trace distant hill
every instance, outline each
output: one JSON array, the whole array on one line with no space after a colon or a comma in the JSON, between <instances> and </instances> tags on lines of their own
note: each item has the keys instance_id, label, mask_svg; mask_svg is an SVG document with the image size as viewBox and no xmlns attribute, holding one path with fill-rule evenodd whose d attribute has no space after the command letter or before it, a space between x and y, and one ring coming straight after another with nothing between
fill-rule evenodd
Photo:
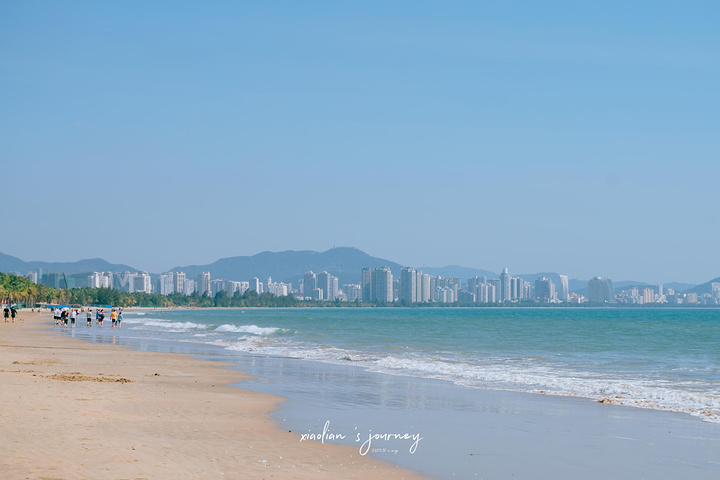
<instances>
[{"instance_id":1,"label":"distant hill","mask_svg":"<svg viewBox=\"0 0 720 480\"><path fill-rule=\"evenodd\" d=\"M27 262L15 257L0 252L0 271L8 273L15 272L24 275L31 271L36 271L42 268L44 272L73 274L100 271L138 271L137 269L123 264L112 264L100 258L90 259L85 259L74 262L55 262L33 261Z\"/></svg>"},{"instance_id":2,"label":"distant hill","mask_svg":"<svg viewBox=\"0 0 720 480\"><path fill-rule=\"evenodd\" d=\"M256 277L265 282L270 275L276 281L291 282L297 287L299 279L310 269L316 273L326 271L337 277L340 285L360 282L362 268L389 267L394 275L399 275L402 266L391 261L371 256L364 252L355 248L347 247L338 247L322 252L304 251L264 252L251 256L243 256L224 258L207 265L192 265L172 268L172 271L184 271L189 278L193 278L202 271L209 271L212 278L240 281L246 281Z\"/></svg>"},{"instance_id":3,"label":"distant hill","mask_svg":"<svg viewBox=\"0 0 720 480\"><path fill-rule=\"evenodd\" d=\"M396 278L400 275L401 265L386 259L371 256L359 249L348 247L339 247L322 252L304 251L264 252L251 256L241 256L224 258L207 265L193 265L172 268L172 271L184 271L191 279L203 271L211 271L211 277L229 280L244 281L257 277L264 282L270 275L275 281L290 282L297 286L304 273L309 270L316 272L327 271L339 278L340 285L348 283L360 283L361 268L389 267ZM113 264L99 258L67 262L24 261L11 255L0 253L0 272L25 274L30 271L41 269L45 272L77 276L77 286L82 285L85 279L84 274L95 271L141 271L136 268L122 264ZM452 265L441 267L415 267L430 275L460 278L464 283L469 277L484 276L497 279L498 273L476 268ZM709 293L713 282L720 282L720 276L701 285L682 283L664 283L665 288L672 288L677 292L692 293ZM515 274L511 272L512 276L520 276L525 280L534 284L536 279L542 276L550 278L558 288L560 283L559 274L554 272L541 272L529 274ZM587 296L587 280L569 279L569 291ZM655 286L643 282L631 281L612 282L616 292L635 286L642 288Z\"/></svg>"},{"instance_id":4,"label":"distant hill","mask_svg":"<svg viewBox=\"0 0 720 480\"><path fill-rule=\"evenodd\" d=\"M677 292L683 292L687 290L693 289L699 285L686 283L671 282L664 284L664 290L671 289Z\"/></svg>"},{"instance_id":5,"label":"distant hill","mask_svg":"<svg viewBox=\"0 0 720 480\"><path fill-rule=\"evenodd\" d=\"M720 282L720 277L711 280L707 282L700 285L694 286L685 290L684 293L695 293L700 294L711 293L711 284ZM674 287L669 287L672 288Z\"/></svg>"}]
</instances>

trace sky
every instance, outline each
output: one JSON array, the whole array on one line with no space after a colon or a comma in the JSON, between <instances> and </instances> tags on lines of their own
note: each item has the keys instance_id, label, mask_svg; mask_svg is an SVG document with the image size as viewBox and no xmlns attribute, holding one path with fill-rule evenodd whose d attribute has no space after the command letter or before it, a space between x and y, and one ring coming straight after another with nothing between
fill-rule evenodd
<instances>
[{"instance_id":1,"label":"sky","mask_svg":"<svg viewBox=\"0 0 720 480\"><path fill-rule=\"evenodd\" d=\"M29 1L0 3L0 207L3 217L0 251L26 260L67 261L98 257L154 272L264 251L316 250L348 245L411 267L457 265L515 273L553 271L584 279L597 275L623 280L701 283L720 275L718 196L720 180L720 3L713 1L666 2L488 1L186 1Z\"/></svg>"}]
</instances>

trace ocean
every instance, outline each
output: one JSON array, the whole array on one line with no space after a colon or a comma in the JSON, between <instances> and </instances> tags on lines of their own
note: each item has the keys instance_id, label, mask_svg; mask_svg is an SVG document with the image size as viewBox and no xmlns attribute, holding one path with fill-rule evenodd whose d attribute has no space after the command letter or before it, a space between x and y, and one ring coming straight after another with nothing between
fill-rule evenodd
<instances>
[{"instance_id":1,"label":"ocean","mask_svg":"<svg viewBox=\"0 0 720 480\"><path fill-rule=\"evenodd\" d=\"M407 436L397 441L377 440L370 454L439 478L512 477L541 478L533 474L542 469L560 476L594 478L583 467L597 461L596 477L604 476L602 455L627 456L623 478L635 467L638 476L646 476L650 459L660 478L668 474L681 476L702 467L711 479L720 469L720 409L720 309L514 308L343 308L339 309L245 309L141 310L124 312L123 330L87 328L82 324L67 334L90 341L123 345L145 350L181 353L230 362L258 379L237 385L290 398L275 414L280 424L301 434L343 433L346 439L337 443L361 446L367 436L385 430ZM508 471L507 452L523 448L526 456L531 444L537 464L525 459ZM633 439L632 451L621 443ZM640 407L625 410L614 405Z\"/></svg>"}]
</instances>

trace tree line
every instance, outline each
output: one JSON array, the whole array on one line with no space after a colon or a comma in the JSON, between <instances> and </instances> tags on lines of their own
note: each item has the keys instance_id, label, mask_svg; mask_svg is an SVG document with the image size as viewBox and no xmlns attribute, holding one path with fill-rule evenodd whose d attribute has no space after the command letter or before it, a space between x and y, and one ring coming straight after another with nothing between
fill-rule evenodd
<instances>
[{"instance_id":1,"label":"tree line","mask_svg":"<svg viewBox=\"0 0 720 480\"><path fill-rule=\"evenodd\" d=\"M124 292L107 288L85 288L59 289L35 283L22 276L0 272L0 302L8 304L23 304L29 307L37 303L77 305L109 305L127 307L290 307L313 303L298 300L291 296L278 297L269 293L258 294L254 291L247 291L241 295L237 291L234 296L229 296L223 290L213 297L206 293L202 295L197 293L187 296L181 294L163 295L140 292Z\"/></svg>"}]
</instances>

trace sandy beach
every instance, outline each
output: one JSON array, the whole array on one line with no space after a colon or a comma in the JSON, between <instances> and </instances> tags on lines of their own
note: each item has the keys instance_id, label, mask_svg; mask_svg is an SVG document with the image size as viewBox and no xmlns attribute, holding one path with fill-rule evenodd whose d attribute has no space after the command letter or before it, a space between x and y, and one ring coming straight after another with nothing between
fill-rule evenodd
<instances>
[{"instance_id":1,"label":"sandy beach","mask_svg":"<svg viewBox=\"0 0 720 480\"><path fill-rule=\"evenodd\" d=\"M363 456L353 447L300 441L297 433L281 429L268 414L284 399L228 386L243 380L237 371L219 368L220 364L179 355L133 351L124 347L89 343L52 334L52 315L21 311L17 323L0 323L0 419L4 431L0 439L0 477L11 479L208 479L214 478L285 479L415 479L421 476L382 461Z\"/></svg>"}]
</instances>

